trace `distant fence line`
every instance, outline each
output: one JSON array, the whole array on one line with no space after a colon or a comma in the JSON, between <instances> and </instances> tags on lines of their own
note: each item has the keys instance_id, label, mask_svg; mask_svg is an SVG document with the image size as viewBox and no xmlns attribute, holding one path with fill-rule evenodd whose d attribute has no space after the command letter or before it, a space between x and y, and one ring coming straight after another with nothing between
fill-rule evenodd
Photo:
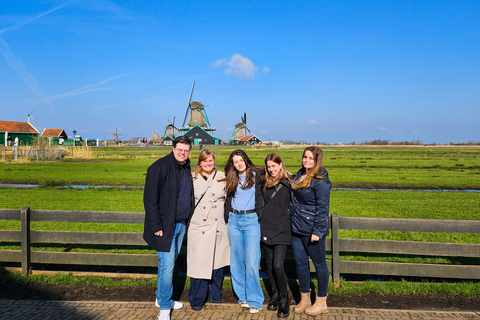
<instances>
[{"instance_id":1,"label":"distant fence line","mask_svg":"<svg viewBox=\"0 0 480 320\"><path fill-rule=\"evenodd\" d=\"M458 265L340 260L340 252L357 253L369 253L391 255L452 257L480 258L480 244L468 244L381 240L349 239L339 238L339 231L343 229L356 230L374 230L420 232L465 233L480 234L480 220L447 220L342 217L334 213L330 218L331 238L327 238L326 248L332 255L332 259L328 260L328 265L334 284L339 285L341 274L359 274L366 275L480 280L480 265ZM158 258L156 254L86 253L35 251L31 250L31 243L49 243L124 246L146 246L141 233L110 232L39 231L31 230L31 221L109 223L144 224L144 212L67 211L61 210L32 210L28 206L20 210L8 209L0 209L0 220L21 221L21 230L0 230L0 242L19 242L22 250L0 250L0 262L20 263L23 275L30 274L32 264L50 264L69 265L158 267ZM310 267L313 272L315 267L310 262Z\"/></svg>"}]
</instances>

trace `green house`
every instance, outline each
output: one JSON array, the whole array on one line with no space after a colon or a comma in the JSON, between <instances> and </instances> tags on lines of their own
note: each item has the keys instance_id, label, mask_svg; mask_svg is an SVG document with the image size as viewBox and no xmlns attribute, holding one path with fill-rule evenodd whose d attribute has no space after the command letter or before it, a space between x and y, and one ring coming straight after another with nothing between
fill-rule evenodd
<instances>
[{"instance_id":1,"label":"green house","mask_svg":"<svg viewBox=\"0 0 480 320\"><path fill-rule=\"evenodd\" d=\"M13 146L16 138L18 137L19 145L30 145L32 141L38 137L40 133L35 127L28 122L4 121L0 121L0 145L6 146L10 145Z\"/></svg>"}]
</instances>

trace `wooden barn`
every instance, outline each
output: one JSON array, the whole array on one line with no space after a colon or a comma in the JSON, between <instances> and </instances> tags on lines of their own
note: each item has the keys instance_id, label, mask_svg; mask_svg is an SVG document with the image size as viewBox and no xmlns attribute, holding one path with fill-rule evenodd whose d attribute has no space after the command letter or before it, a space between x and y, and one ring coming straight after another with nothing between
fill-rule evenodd
<instances>
[{"instance_id":1,"label":"wooden barn","mask_svg":"<svg viewBox=\"0 0 480 320\"><path fill-rule=\"evenodd\" d=\"M59 143L60 138L63 138L64 141L68 140L68 136L64 130L65 129L44 129L41 135L43 137L47 138L49 142L49 145L58 145Z\"/></svg>"},{"instance_id":2,"label":"wooden barn","mask_svg":"<svg viewBox=\"0 0 480 320\"><path fill-rule=\"evenodd\" d=\"M221 145L221 139L215 137L211 135L203 128L198 125L195 125L187 132L183 135L191 139L194 145L199 146L200 144L205 145Z\"/></svg>"},{"instance_id":3,"label":"wooden barn","mask_svg":"<svg viewBox=\"0 0 480 320\"><path fill-rule=\"evenodd\" d=\"M246 136L241 138L237 140L234 140L232 144L243 145L255 145L262 144L262 140L261 140L257 137L254 135L249 135L251 136Z\"/></svg>"},{"instance_id":4,"label":"wooden barn","mask_svg":"<svg viewBox=\"0 0 480 320\"><path fill-rule=\"evenodd\" d=\"M19 145L29 145L33 140L39 136L39 131L32 125L28 122L4 121L0 121L0 145L8 146L8 144L13 145L14 141L18 137L19 141Z\"/></svg>"}]
</instances>

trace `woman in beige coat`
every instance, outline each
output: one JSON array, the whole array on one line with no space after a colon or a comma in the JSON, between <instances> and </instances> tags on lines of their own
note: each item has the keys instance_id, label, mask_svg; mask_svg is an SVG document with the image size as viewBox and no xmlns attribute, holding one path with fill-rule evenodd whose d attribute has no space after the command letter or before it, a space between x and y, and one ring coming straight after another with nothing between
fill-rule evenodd
<instances>
[{"instance_id":1,"label":"woman in beige coat","mask_svg":"<svg viewBox=\"0 0 480 320\"><path fill-rule=\"evenodd\" d=\"M218 181L225 178L225 173L215 170L214 153L208 149L204 149L200 154L198 163L193 176L194 183L195 209L188 228L187 237L187 274L190 278L190 288L188 296L191 308L197 311L201 310L207 300L214 303L221 303L221 288L223 280L223 267L230 265L230 247L224 215L225 183Z\"/></svg>"}]
</instances>

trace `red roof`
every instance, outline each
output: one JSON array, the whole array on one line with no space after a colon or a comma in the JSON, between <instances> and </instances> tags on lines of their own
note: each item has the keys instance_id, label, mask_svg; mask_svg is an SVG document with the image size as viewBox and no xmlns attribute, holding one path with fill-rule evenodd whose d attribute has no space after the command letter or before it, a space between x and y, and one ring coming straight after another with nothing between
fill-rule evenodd
<instances>
[{"instance_id":1,"label":"red roof","mask_svg":"<svg viewBox=\"0 0 480 320\"><path fill-rule=\"evenodd\" d=\"M243 137L238 140L240 142L245 142L249 140L249 139L253 137L253 135L251 136L247 136Z\"/></svg>"},{"instance_id":2,"label":"red roof","mask_svg":"<svg viewBox=\"0 0 480 320\"><path fill-rule=\"evenodd\" d=\"M158 138L154 140L154 143L159 143L164 139L160 138Z\"/></svg>"},{"instance_id":3,"label":"red roof","mask_svg":"<svg viewBox=\"0 0 480 320\"><path fill-rule=\"evenodd\" d=\"M64 129L44 129L44 130L41 135L43 136L50 137L59 137L61 134L63 130Z\"/></svg>"},{"instance_id":4,"label":"red roof","mask_svg":"<svg viewBox=\"0 0 480 320\"><path fill-rule=\"evenodd\" d=\"M5 121L4 121L0 121L0 132L5 132L7 131L13 133L32 133L37 134L39 133L30 123L26 122Z\"/></svg>"}]
</instances>

